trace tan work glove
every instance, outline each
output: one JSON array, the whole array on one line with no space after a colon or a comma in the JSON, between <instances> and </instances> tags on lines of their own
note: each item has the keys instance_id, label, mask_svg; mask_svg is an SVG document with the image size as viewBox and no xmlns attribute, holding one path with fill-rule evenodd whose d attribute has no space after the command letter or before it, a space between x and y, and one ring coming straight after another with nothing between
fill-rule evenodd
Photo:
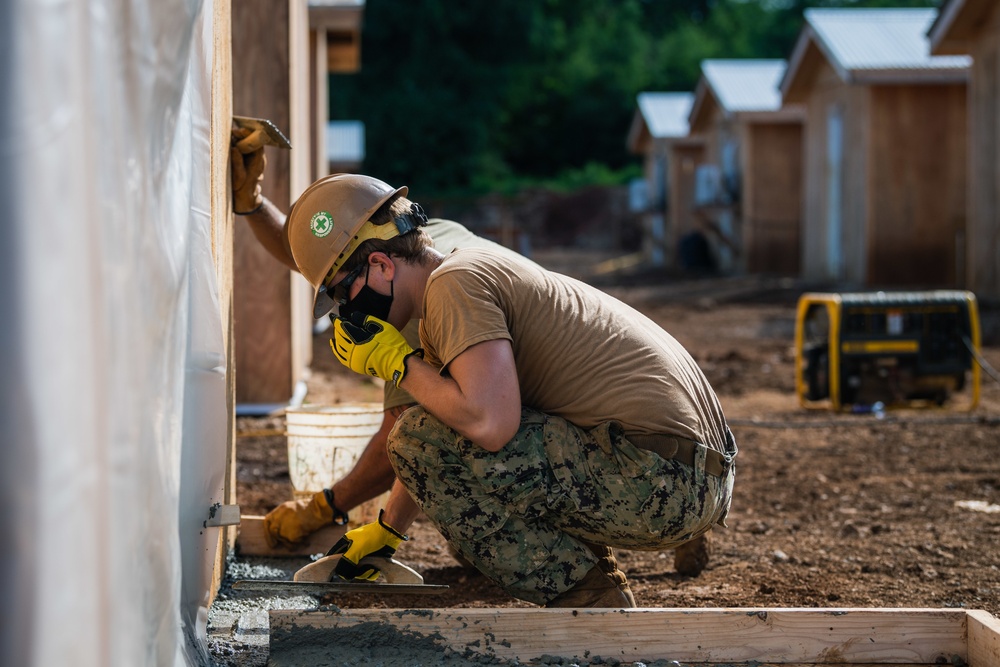
<instances>
[{"instance_id":1,"label":"tan work glove","mask_svg":"<svg viewBox=\"0 0 1000 667\"><path fill-rule=\"evenodd\" d=\"M342 524L347 523L347 515L331 506L327 498L327 489L314 494L311 499L287 501L268 513L264 518L265 538L270 547L283 546L289 547L301 542L311 534L336 520Z\"/></svg>"},{"instance_id":2,"label":"tan work glove","mask_svg":"<svg viewBox=\"0 0 1000 667\"><path fill-rule=\"evenodd\" d=\"M240 141L250 135L252 131L248 128L237 128L232 131L230 155L234 213L241 215L253 213L260 209L263 204L263 198L261 184L266 163L263 145L245 154L237 147Z\"/></svg>"}]
</instances>

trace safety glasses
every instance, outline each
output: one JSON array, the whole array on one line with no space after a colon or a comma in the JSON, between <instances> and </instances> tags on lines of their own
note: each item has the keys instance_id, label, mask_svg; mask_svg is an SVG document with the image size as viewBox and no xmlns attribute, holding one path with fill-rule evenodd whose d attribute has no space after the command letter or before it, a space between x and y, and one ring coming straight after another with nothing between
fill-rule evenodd
<instances>
[{"instance_id":1,"label":"safety glasses","mask_svg":"<svg viewBox=\"0 0 1000 667\"><path fill-rule=\"evenodd\" d=\"M350 287L360 274L363 269L367 266L367 262L360 264L351 271L339 282L335 285L331 289L334 302L340 305L346 304L349 299L348 295Z\"/></svg>"}]
</instances>

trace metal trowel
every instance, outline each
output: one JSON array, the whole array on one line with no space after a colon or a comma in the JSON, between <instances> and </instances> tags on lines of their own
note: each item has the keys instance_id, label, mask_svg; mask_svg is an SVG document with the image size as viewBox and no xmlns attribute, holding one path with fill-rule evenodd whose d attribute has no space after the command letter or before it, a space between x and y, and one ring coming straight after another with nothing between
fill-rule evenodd
<instances>
[{"instance_id":1,"label":"metal trowel","mask_svg":"<svg viewBox=\"0 0 1000 667\"><path fill-rule=\"evenodd\" d=\"M291 149L291 143L274 123L267 119L239 116L233 116L233 122L237 127L251 130L250 134L235 144L236 148L243 154L251 153L266 145L287 149Z\"/></svg>"},{"instance_id":2,"label":"metal trowel","mask_svg":"<svg viewBox=\"0 0 1000 667\"><path fill-rule=\"evenodd\" d=\"M380 573L377 581L386 584L409 584L418 585L424 583L423 577L413 569L392 558L373 556L369 556L361 559L359 566L365 564L370 565L378 569ZM333 573L342 555L336 554L323 557L296 571L293 576L293 581L315 582L342 581Z\"/></svg>"},{"instance_id":3,"label":"metal trowel","mask_svg":"<svg viewBox=\"0 0 1000 667\"><path fill-rule=\"evenodd\" d=\"M376 582L358 582L339 579L334 571L342 554L337 554L324 557L296 571L292 581L276 580L242 580L234 582L233 588L240 590L281 590L308 594L342 593L415 594L436 594L448 589L447 585L424 584L422 576L411 568L391 558L370 556L362 559L359 564L369 564L379 569L380 574Z\"/></svg>"}]
</instances>

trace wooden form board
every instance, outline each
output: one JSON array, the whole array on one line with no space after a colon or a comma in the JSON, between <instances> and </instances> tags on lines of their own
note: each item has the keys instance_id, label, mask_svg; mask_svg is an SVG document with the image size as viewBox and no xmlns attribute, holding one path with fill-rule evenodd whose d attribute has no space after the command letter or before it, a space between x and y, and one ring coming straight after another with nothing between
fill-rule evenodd
<instances>
[{"instance_id":1,"label":"wooden form board","mask_svg":"<svg viewBox=\"0 0 1000 667\"><path fill-rule=\"evenodd\" d=\"M332 661L343 658L342 650L364 651L364 641L371 641L371 657L376 659L385 646L438 647L443 654L454 652L527 662L546 655L594 661L597 656L625 661L677 660L683 664L734 664L817 665L823 664L890 665L967 664L971 667L995 667L1000 662L1000 621L986 612L955 609L813 609L789 608L649 609L619 610L515 609L434 609L322 611L270 610L270 657L273 665L294 664L299 651L308 650L309 665L323 665L324 650Z\"/></svg>"},{"instance_id":2,"label":"wooden form board","mask_svg":"<svg viewBox=\"0 0 1000 667\"><path fill-rule=\"evenodd\" d=\"M981 667L995 665L1000 665L1000 621L990 614L981 610L973 610L968 612L967 627L969 656L968 661L970 667Z\"/></svg>"}]
</instances>

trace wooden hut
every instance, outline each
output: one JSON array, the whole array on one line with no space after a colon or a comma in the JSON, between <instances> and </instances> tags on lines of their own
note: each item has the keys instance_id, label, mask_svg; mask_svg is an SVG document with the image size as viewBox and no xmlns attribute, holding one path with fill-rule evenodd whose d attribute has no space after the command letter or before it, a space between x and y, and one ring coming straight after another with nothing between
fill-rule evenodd
<instances>
[{"instance_id":1,"label":"wooden hut","mask_svg":"<svg viewBox=\"0 0 1000 667\"><path fill-rule=\"evenodd\" d=\"M802 198L802 144L803 110L796 105L783 106L778 86L787 66L784 60L707 60L702 62L702 71L690 117L690 131L705 137L707 163L698 169L694 208L706 228L714 233L720 269L727 271L797 275L799 269Z\"/></svg>"},{"instance_id":2,"label":"wooden hut","mask_svg":"<svg viewBox=\"0 0 1000 667\"><path fill-rule=\"evenodd\" d=\"M807 106L803 275L807 278L868 286L960 286L963 281L966 184L966 83L970 61L966 56L931 56L927 31L937 14L933 9L809 9L781 87L784 103Z\"/></svg>"},{"instance_id":3,"label":"wooden hut","mask_svg":"<svg viewBox=\"0 0 1000 667\"><path fill-rule=\"evenodd\" d=\"M286 213L299 194L314 180L329 173L326 140L329 71L350 72L359 68L360 32L364 3L357 0L242 0L232 4L233 104L234 114L268 118L287 133L293 148L289 151L266 147L268 165L263 184L265 195ZM297 391L301 394L312 353L312 290L305 280L272 258L254 237L248 225L236 221L234 255L234 292L236 400L244 412L266 411L288 403Z\"/></svg>"},{"instance_id":4,"label":"wooden hut","mask_svg":"<svg viewBox=\"0 0 1000 667\"><path fill-rule=\"evenodd\" d=\"M969 177L966 230L966 286L982 298L1000 300L1000 7L995 0L948 0L943 6L929 33L932 53L936 55L972 55L968 100L969 124Z\"/></svg>"},{"instance_id":5,"label":"wooden hut","mask_svg":"<svg viewBox=\"0 0 1000 667\"><path fill-rule=\"evenodd\" d=\"M704 144L701 138L689 135L688 118L694 99L693 93L677 92L642 92L637 97L637 108L628 133L627 146L632 153L644 156L645 198L640 208L644 217L644 249L648 262L655 266L675 266L679 238L695 228L693 209L694 178L695 168L704 160Z\"/></svg>"}]
</instances>

